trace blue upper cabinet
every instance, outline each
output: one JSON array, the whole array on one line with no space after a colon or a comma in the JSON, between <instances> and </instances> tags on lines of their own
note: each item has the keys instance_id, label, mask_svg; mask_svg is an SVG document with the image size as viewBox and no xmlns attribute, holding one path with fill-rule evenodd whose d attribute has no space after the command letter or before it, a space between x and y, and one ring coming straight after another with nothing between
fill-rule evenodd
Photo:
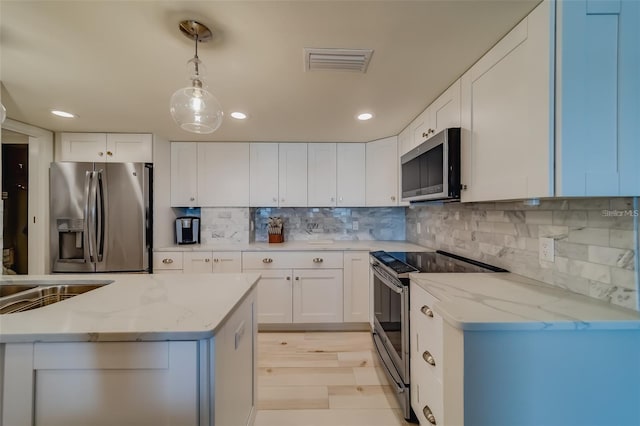
<instances>
[{"instance_id":1,"label":"blue upper cabinet","mask_svg":"<svg viewBox=\"0 0 640 426\"><path fill-rule=\"evenodd\" d=\"M640 196L640 0L558 0L556 10L556 119L555 128L556 196Z\"/></svg>"}]
</instances>

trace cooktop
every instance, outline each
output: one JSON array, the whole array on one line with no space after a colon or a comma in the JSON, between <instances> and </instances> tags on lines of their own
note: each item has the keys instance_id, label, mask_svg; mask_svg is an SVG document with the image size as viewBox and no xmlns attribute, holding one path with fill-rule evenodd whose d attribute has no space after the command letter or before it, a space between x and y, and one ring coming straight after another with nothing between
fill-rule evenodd
<instances>
[{"instance_id":1,"label":"cooktop","mask_svg":"<svg viewBox=\"0 0 640 426\"><path fill-rule=\"evenodd\" d=\"M471 273L486 272L508 272L507 270L439 250L434 252L391 252L379 251L371 253L371 256L399 275L414 272L430 273L441 272Z\"/></svg>"}]
</instances>

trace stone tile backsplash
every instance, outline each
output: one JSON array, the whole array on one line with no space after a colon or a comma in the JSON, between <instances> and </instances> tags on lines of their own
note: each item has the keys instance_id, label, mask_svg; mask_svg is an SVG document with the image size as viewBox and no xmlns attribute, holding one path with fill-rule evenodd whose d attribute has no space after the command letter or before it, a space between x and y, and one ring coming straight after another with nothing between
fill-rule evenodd
<instances>
[{"instance_id":1,"label":"stone tile backsplash","mask_svg":"<svg viewBox=\"0 0 640 426\"><path fill-rule=\"evenodd\" d=\"M639 220L631 198L591 198L587 199L542 200L539 206L527 206L520 202L476 203L413 206L406 210L406 236L408 241L462 255L504 268L516 273L618 305L636 309L638 295L635 260L639 235L634 237L634 223ZM538 261L538 240L541 236L555 239L555 262ZM421 233L417 234L417 223L421 224Z\"/></svg>"},{"instance_id":2,"label":"stone tile backsplash","mask_svg":"<svg viewBox=\"0 0 640 426\"><path fill-rule=\"evenodd\" d=\"M252 216L255 222L255 242L268 241L268 235L266 229L268 217L273 216L281 216L284 221L285 241L318 240L405 240L405 207L390 207L388 208L260 208L252 209Z\"/></svg>"},{"instance_id":3,"label":"stone tile backsplash","mask_svg":"<svg viewBox=\"0 0 640 426\"><path fill-rule=\"evenodd\" d=\"M201 208L200 212L201 222L201 243L205 245L220 243L246 243L250 241L250 229L249 208Z\"/></svg>"}]
</instances>

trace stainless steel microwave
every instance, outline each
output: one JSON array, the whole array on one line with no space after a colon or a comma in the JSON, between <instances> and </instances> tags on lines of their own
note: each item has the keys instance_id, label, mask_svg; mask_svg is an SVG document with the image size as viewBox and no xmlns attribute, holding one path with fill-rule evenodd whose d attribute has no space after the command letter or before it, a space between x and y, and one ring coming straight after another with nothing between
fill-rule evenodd
<instances>
[{"instance_id":1,"label":"stainless steel microwave","mask_svg":"<svg viewBox=\"0 0 640 426\"><path fill-rule=\"evenodd\" d=\"M402 200L411 202L429 200L459 200L461 187L460 178L460 128L448 128L435 135L401 157L401 176Z\"/></svg>"}]
</instances>

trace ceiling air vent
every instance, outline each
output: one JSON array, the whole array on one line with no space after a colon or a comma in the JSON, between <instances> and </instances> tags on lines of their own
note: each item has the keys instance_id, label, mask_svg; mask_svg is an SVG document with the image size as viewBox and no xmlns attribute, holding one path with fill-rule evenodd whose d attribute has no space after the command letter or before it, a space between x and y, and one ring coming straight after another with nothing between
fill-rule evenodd
<instances>
[{"instance_id":1,"label":"ceiling air vent","mask_svg":"<svg viewBox=\"0 0 640 426\"><path fill-rule=\"evenodd\" d=\"M305 71L316 70L328 70L353 71L365 73L367 69L373 50L371 49L350 49L328 48L304 48L304 57Z\"/></svg>"}]
</instances>

